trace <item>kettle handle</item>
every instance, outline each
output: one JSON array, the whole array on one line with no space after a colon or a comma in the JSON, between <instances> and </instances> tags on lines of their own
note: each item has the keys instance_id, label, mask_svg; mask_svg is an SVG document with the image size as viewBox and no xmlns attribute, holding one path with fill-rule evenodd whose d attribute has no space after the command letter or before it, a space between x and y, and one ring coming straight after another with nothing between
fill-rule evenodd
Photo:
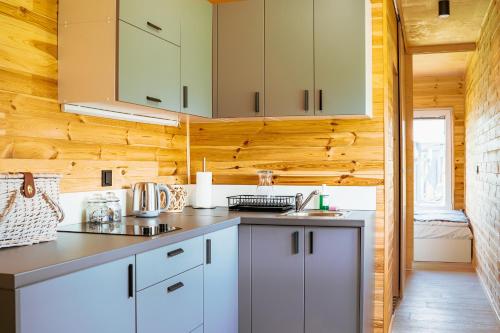
<instances>
[{"instance_id":1,"label":"kettle handle","mask_svg":"<svg viewBox=\"0 0 500 333\"><path fill-rule=\"evenodd\" d=\"M159 195L158 197L158 205L160 212L164 212L167 211L170 205L170 192L167 186L162 184L158 184L158 190L160 193L163 192L165 193L166 200L166 204L164 208L160 208L161 206L161 200Z\"/></svg>"}]
</instances>

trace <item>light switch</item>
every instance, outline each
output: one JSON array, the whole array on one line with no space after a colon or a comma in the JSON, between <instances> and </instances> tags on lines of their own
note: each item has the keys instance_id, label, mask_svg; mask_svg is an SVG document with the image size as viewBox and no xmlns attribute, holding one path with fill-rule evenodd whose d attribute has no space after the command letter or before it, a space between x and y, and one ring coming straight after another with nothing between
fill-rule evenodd
<instances>
[{"instance_id":1,"label":"light switch","mask_svg":"<svg viewBox=\"0 0 500 333\"><path fill-rule=\"evenodd\" d=\"M101 186L105 187L112 186L112 170L102 170L101 173Z\"/></svg>"}]
</instances>

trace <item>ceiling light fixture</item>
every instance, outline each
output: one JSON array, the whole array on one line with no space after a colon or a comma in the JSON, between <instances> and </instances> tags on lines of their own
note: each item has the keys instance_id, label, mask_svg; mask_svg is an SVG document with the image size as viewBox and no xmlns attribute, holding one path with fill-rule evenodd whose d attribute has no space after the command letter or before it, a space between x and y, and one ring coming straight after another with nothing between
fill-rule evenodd
<instances>
[{"instance_id":1,"label":"ceiling light fixture","mask_svg":"<svg viewBox=\"0 0 500 333\"><path fill-rule=\"evenodd\" d=\"M439 3L439 17L442 18L446 18L450 16L450 1L448 0L440 0Z\"/></svg>"}]
</instances>

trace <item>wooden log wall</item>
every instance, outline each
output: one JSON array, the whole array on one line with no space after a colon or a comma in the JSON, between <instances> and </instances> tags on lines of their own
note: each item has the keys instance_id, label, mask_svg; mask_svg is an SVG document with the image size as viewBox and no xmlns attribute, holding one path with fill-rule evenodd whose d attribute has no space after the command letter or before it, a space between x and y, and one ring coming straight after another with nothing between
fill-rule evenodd
<instances>
[{"instance_id":1,"label":"wooden log wall","mask_svg":"<svg viewBox=\"0 0 500 333\"><path fill-rule=\"evenodd\" d=\"M398 88L399 83L397 79L398 73L398 40L396 14L392 4L387 4L384 16L384 82L385 86L384 109L384 185L385 192L384 205L384 296L383 302L384 306L384 332L390 332L391 319L393 311L393 298L395 290L395 274L398 269L395 261L399 259L395 257L399 252L399 249L395 247L395 221L400 219L394 214L399 214L399 209L395 209L395 205L399 205L399 192L395 190L395 185L394 178L400 170L394 170L394 165L395 161L394 150L398 148L396 138L396 128L399 127L398 119L395 114L399 109L399 105L398 96L394 93Z\"/></svg>"},{"instance_id":2,"label":"wooden log wall","mask_svg":"<svg viewBox=\"0 0 500 333\"><path fill-rule=\"evenodd\" d=\"M415 77L413 85L414 89L413 103L415 109L452 108L453 112L453 166L454 170L453 207L456 209L464 209L464 186L465 146L465 126L464 122L465 114L465 82L464 77Z\"/></svg>"},{"instance_id":3,"label":"wooden log wall","mask_svg":"<svg viewBox=\"0 0 500 333\"><path fill-rule=\"evenodd\" d=\"M64 175L61 187L64 192L84 191L102 189L100 185L100 174L102 169L113 169L113 188L128 188L133 183L143 180L154 180L169 183L183 183L187 181L185 127L175 128L96 118L63 113L57 102L57 0L10 0L0 2L0 42L2 55L0 61L0 171L60 172Z\"/></svg>"},{"instance_id":4,"label":"wooden log wall","mask_svg":"<svg viewBox=\"0 0 500 333\"><path fill-rule=\"evenodd\" d=\"M471 222L474 235L474 263L479 276L491 300L496 312L500 319L500 51L500 0L493 0L486 19L483 25L481 36L477 45L477 49L470 60L466 75L466 114L465 118L466 138L466 212Z\"/></svg>"},{"instance_id":5,"label":"wooden log wall","mask_svg":"<svg viewBox=\"0 0 500 333\"><path fill-rule=\"evenodd\" d=\"M16 0L0 1L0 41L3 53L0 61L0 171L60 172L64 174L62 189L67 192L100 189L100 169L114 169L114 188L129 187L132 182L146 179L168 182L183 182L187 181L186 158L186 132L184 126L179 129L66 114L61 112L57 102L57 1ZM391 280L392 231L393 218L390 214L392 183L387 180L386 168L390 167L391 146L384 148L384 142L392 140L391 133L385 134L386 121L391 119L392 69L395 36L389 38L387 34L394 34L395 19L392 9L392 0L372 0L373 34L373 118L368 120L303 120L236 122L220 122L191 125L191 173L200 170L202 157L208 157L208 168L214 172L214 182L220 184L256 184L256 170L269 169L276 171L275 183L296 185L319 184L365 186L377 186L376 257L374 319L375 332L387 332L390 323L392 307Z\"/></svg>"}]
</instances>

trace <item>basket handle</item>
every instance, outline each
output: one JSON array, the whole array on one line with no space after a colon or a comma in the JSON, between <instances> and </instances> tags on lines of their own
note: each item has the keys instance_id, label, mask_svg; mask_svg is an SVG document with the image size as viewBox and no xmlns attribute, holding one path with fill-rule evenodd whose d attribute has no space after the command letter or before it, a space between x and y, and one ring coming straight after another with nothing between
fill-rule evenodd
<instances>
[{"instance_id":1,"label":"basket handle","mask_svg":"<svg viewBox=\"0 0 500 333\"><path fill-rule=\"evenodd\" d=\"M62 209L59 205L55 202L44 192L42 193L41 194L42 198L46 201L48 205L52 208L57 215L57 218L59 223L63 221L65 217L64 211Z\"/></svg>"},{"instance_id":2,"label":"basket handle","mask_svg":"<svg viewBox=\"0 0 500 333\"><path fill-rule=\"evenodd\" d=\"M7 201L7 204L3 211L0 215L0 222L3 222L8 216L12 210L12 209L14 206L15 200L17 196L17 192L15 190Z\"/></svg>"}]
</instances>

